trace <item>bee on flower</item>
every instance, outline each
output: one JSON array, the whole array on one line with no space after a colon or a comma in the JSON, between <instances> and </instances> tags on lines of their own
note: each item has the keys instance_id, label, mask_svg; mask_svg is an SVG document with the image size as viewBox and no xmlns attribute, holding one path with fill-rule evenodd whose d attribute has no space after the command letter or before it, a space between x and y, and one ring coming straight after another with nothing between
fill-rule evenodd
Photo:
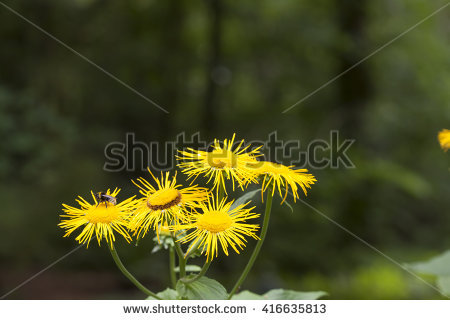
<instances>
[{"instance_id":1,"label":"bee on flower","mask_svg":"<svg viewBox=\"0 0 450 320\"><path fill-rule=\"evenodd\" d=\"M95 232L99 246L103 238L113 249L113 243L115 240L114 232L120 234L128 243L132 240L127 230L130 216L135 209L137 203L134 196L118 203L116 198L121 190L117 188L112 192L108 189L106 193L102 192L96 193L90 192L95 203L90 203L80 196L76 200L80 207L78 208L63 204L62 222L57 225L66 230L64 237L68 236L78 229L82 229L80 234L74 239L80 243L88 246Z\"/></svg>"}]
</instances>

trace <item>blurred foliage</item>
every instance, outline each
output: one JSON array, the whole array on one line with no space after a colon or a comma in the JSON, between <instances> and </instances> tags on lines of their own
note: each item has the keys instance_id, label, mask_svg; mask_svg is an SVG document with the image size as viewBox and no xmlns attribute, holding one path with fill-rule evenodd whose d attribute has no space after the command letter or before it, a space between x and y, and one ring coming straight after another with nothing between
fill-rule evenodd
<instances>
[{"instance_id":1,"label":"blurred foliage","mask_svg":"<svg viewBox=\"0 0 450 320\"><path fill-rule=\"evenodd\" d=\"M62 238L63 231L57 229L62 202L72 204L76 195L89 196L89 191L122 185L124 198L137 192L129 180L145 172L103 172L105 146L112 141L124 141L126 132L135 132L137 141L171 141L180 132L200 132L203 138L227 138L235 131L240 138L261 140L274 130L282 140L300 140L304 149L313 138L328 139L330 130L339 130L341 138L356 139L348 154L357 168L311 170L318 180L306 198L310 204L397 261L417 261L449 248L450 204L449 157L438 148L436 133L450 124L449 10L445 9L287 112L283 111L445 4L442 0L355 1L347 0L234 2L225 0L177 1L132 0L121 2L98 0L31 1L17 0L6 4L118 78L168 110L167 115L6 9L0 6L2 49L0 53L0 201L2 208L0 255L2 274L0 289L5 292L75 247L74 238ZM298 201L292 208L275 206L272 223L262 254L244 287L259 294L278 287L304 291L326 290L332 298L440 298L437 293ZM77 278L81 273L114 274L119 285L93 294L88 284L100 279L80 276L81 281L74 281L65 297L139 297L115 269L106 249L93 245L87 250L79 250L47 272L55 276L32 292L33 282L19 290L12 298L50 298L51 282ZM163 271L168 260L163 251L150 256L153 245L150 236L142 239L138 247L119 244L118 249L131 270L157 291L163 290ZM208 275L231 287L233 280L226 277L242 267L254 245L250 242L244 254L219 258Z\"/></svg>"}]
</instances>

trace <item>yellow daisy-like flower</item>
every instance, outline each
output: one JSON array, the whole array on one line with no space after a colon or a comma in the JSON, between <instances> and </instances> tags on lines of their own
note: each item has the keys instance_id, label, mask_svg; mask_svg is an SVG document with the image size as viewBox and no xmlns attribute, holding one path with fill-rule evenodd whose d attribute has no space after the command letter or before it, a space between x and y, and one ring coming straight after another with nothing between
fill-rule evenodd
<instances>
[{"instance_id":1,"label":"yellow daisy-like flower","mask_svg":"<svg viewBox=\"0 0 450 320\"><path fill-rule=\"evenodd\" d=\"M444 129L438 133L438 139L441 147L444 151L448 151L446 150L450 149L450 130L446 129Z\"/></svg>"},{"instance_id":2,"label":"yellow daisy-like flower","mask_svg":"<svg viewBox=\"0 0 450 320\"><path fill-rule=\"evenodd\" d=\"M83 228L81 232L75 239L81 244L87 244L87 248L95 231L95 233L99 246L103 237L109 245L113 248L113 243L115 240L114 232L116 232L125 238L128 243L132 239L127 231L128 225L128 219L135 208L136 202L133 200L134 196L119 203L114 203L117 196L120 190L116 188L113 192L107 191L106 194L108 197L112 197L113 202L98 202L97 198L91 190L91 194L94 200L94 205L79 196L76 201L81 207L77 208L63 204L65 214L61 214L62 222L57 225L66 230L64 237L69 236L72 232L81 227Z\"/></svg>"},{"instance_id":3,"label":"yellow daisy-like flower","mask_svg":"<svg viewBox=\"0 0 450 320\"><path fill-rule=\"evenodd\" d=\"M231 179L233 184L233 191L235 188L235 180L242 189L250 182L257 182L255 173L251 170L250 165L257 162L256 158L260 156L259 147L253 150L248 150L250 145L243 147L244 141L243 139L236 148L233 148L235 137L234 133L231 140L224 139L223 147L217 139L214 140L213 149L211 152L195 150L189 147L186 151L179 151L180 155L176 159L184 161L177 165L182 168L182 172L187 174L189 178L193 178L193 182L200 174L209 177L208 182L213 180L213 190L221 186L226 193L225 183L225 179Z\"/></svg>"},{"instance_id":4,"label":"yellow daisy-like flower","mask_svg":"<svg viewBox=\"0 0 450 320\"><path fill-rule=\"evenodd\" d=\"M277 188L281 198L283 197L282 204L285 200L290 188L292 191L294 202L299 198L298 191L298 186L302 189L305 195L307 194L307 188L311 188L311 185L317 181L313 175L307 173L308 169L295 169L294 166L287 166L267 161L260 161L253 169L260 175L264 175L262 190L262 195L272 183L273 184L272 191L272 196ZM282 190L284 188L284 193Z\"/></svg>"},{"instance_id":5,"label":"yellow daisy-like flower","mask_svg":"<svg viewBox=\"0 0 450 320\"><path fill-rule=\"evenodd\" d=\"M158 238L161 231L162 227L169 225L176 224L180 221L185 220L185 214L187 210L197 207L199 203L206 200L209 196L207 189L195 186L184 188L176 183L176 172L171 180L168 172L162 174L160 180L154 176L150 170L148 170L157 185L156 188L146 180L142 178L137 178L137 183L133 181L134 184L139 187L141 193L144 197L138 200L138 204L130 223L130 229L134 230L138 238L145 235L150 228L154 229Z\"/></svg>"},{"instance_id":6,"label":"yellow daisy-like flower","mask_svg":"<svg viewBox=\"0 0 450 320\"><path fill-rule=\"evenodd\" d=\"M189 253L194 245L198 243L198 247L204 252L207 257L207 262L218 256L219 246L221 246L225 254L228 255L228 245L237 253L245 247L245 236L251 237L255 239L259 239L255 232L260 227L256 224L247 224L247 220L259 217L261 215L251 212L255 207L245 208L248 203L240 205L232 209L233 201L226 203L226 197L219 202L217 199L211 198L206 202L201 204L202 213L193 212L190 216L188 224L178 226L177 229L183 229L189 232L189 229L194 229L193 231L177 241L184 242L188 242L193 241L187 252Z\"/></svg>"}]
</instances>

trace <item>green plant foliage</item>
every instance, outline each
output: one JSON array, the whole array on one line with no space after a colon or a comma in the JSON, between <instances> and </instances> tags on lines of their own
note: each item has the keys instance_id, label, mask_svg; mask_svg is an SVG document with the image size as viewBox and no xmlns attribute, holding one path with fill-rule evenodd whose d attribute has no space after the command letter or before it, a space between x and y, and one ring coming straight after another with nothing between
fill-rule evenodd
<instances>
[{"instance_id":1,"label":"green plant foliage","mask_svg":"<svg viewBox=\"0 0 450 320\"><path fill-rule=\"evenodd\" d=\"M427 261L408 264L406 266L414 271L421 273L434 275L439 276L450 276L450 249L442 254L435 257Z\"/></svg>"},{"instance_id":2,"label":"green plant foliage","mask_svg":"<svg viewBox=\"0 0 450 320\"><path fill-rule=\"evenodd\" d=\"M303 292L291 290L279 289L274 289L267 292L264 296L265 298L271 300L314 300L324 296L328 293L321 291L307 292Z\"/></svg>"},{"instance_id":3,"label":"green plant foliage","mask_svg":"<svg viewBox=\"0 0 450 320\"><path fill-rule=\"evenodd\" d=\"M450 276L439 276L437 279L437 285L439 289L440 289L442 294L446 295L450 295Z\"/></svg>"},{"instance_id":4,"label":"green plant foliage","mask_svg":"<svg viewBox=\"0 0 450 320\"><path fill-rule=\"evenodd\" d=\"M264 300L264 297L261 295L259 295L247 290L245 290L236 294L232 297L232 300Z\"/></svg>"},{"instance_id":5,"label":"green plant foliage","mask_svg":"<svg viewBox=\"0 0 450 320\"><path fill-rule=\"evenodd\" d=\"M177 291L170 288L165 289L165 290L158 293L157 294L158 297L165 300L175 300L179 299L178 293ZM153 297L150 296L145 299L147 300L158 300Z\"/></svg>"},{"instance_id":6,"label":"green plant foliage","mask_svg":"<svg viewBox=\"0 0 450 320\"><path fill-rule=\"evenodd\" d=\"M242 195L242 196L235 200L233 204L231 205L230 210L232 210L240 205L244 204L251 200L256 195L260 193L261 189L255 189L257 190L250 191Z\"/></svg>"},{"instance_id":7,"label":"green plant foliage","mask_svg":"<svg viewBox=\"0 0 450 320\"><path fill-rule=\"evenodd\" d=\"M186 298L190 300L223 300L227 298L227 291L220 283L215 280L206 277L202 277L195 282L186 284L181 281L177 282L176 289L180 297Z\"/></svg>"},{"instance_id":8,"label":"green plant foliage","mask_svg":"<svg viewBox=\"0 0 450 320\"><path fill-rule=\"evenodd\" d=\"M443 253L424 262L420 262L408 264L406 266L416 272L426 274L433 275L437 277L436 282L438 287L443 295L450 295L450 250Z\"/></svg>"},{"instance_id":9,"label":"green plant foliage","mask_svg":"<svg viewBox=\"0 0 450 320\"><path fill-rule=\"evenodd\" d=\"M151 253L155 253L163 249L168 251L169 247L174 246L174 243L172 238L168 236L161 235L160 238L159 243L157 237L154 237L153 240L156 243L151 252Z\"/></svg>"},{"instance_id":10,"label":"green plant foliage","mask_svg":"<svg viewBox=\"0 0 450 320\"><path fill-rule=\"evenodd\" d=\"M232 300L266 300L264 299L273 300L315 300L327 295L327 293L322 291L308 292L303 292L291 290L279 289L273 289L262 295L255 294L247 290L241 292L233 296Z\"/></svg>"}]
</instances>

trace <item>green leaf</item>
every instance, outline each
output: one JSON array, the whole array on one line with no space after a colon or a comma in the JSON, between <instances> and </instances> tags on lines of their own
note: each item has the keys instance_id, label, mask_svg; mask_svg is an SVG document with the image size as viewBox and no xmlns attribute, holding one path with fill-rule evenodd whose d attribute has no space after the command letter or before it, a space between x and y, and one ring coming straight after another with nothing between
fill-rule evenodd
<instances>
[{"instance_id":1,"label":"green leaf","mask_svg":"<svg viewBox=\"0 0 450 320\"><path fill-rule=\"evenodd\" d=\"M441 276L450 276L450 249L442 254L435 257L427 261L408 264L406 266L414 271L421 273L434 275Z\"/></svg>"},{"instance_id":2,"label":"green leaf","mask_svg":"<svg viewBox=\"0 0 450 320\"><path fill-rule=\"evenodd\" d=\"M246 290L239 293L233 296L231 300L292 300L315 300L328 294L322 291L310 292L303 292L290 290L278 289L273 289L263 295L259 295L252 292Z\"/></svg>"},{"instance_id":3,"label":"green leaf","mask_svg":"<svg viewBox=\"0 0 450 320\"><path fill-rule=\"evenodd\" d=\"M157 292L157 296L164 300L175 300L179 299L177 291L174 290L170 288L166 288L165 290L158 293ZM154 297L150 296L145 299L147 300L156 300Z\"/></svg>"},{"instance_id":4,"label":"green leaf","mask_svg":"<svg viewBox=\"0 0 450 320\"><path fill-rule=\"evenodd\" d=\"M265 299L272 300L315 300L326 295L327 295L327 293L322 291L304 292L296 291L292 290L278 289L273 289L263 295Z\"/></svg>"},{"instance_id":5,"label":"green leaf","mask_svg":"<svg viewBox=\"0 0 450 320\"><path fill-rule=\"evenodd\" d=\"M442 291L442 294L446 295L450 295L450 277L448 276L439 276L437 280L437 284L438 288Z\"/></svg>"},{"instance_id":6,"label":"green leaf","mask_svg":"<svg viewBox=\"0 0 450 320\"><path fill-rule=\"evenodd\" d=\"M233 294L232 300L263 300L266 299L262 296L254 293L247 290L246 290L234 295Z\"/></svg>"},{"instance_id":7,"label":"green leaf","mask_svg":"<svg viewBox=\"0 0 450 320\"><path fill-rule=\"evenodd\" d=\"M199 272L203 269L199 266L195 265L186 265L185 271L188 272ZM175 272L179 272L179 267L176 267L174 268Z\"/></svg>"},{"instance_id":8,"label":"green leaf","mask_svg":"<svg viewBox=\"0 0 450 320\"><path fill-rule=\"evenodd\" d=\"M180 297L186 298L190 300L222 300L227 299L227 293L225 288L217 281L203 276L195 282L186 284L179 280L176 287L178 293Z\"/></svg>"},{"instance_id":9,"label":"green leaf","mask_svg":"<svg viewBox=\"0 0 450 320\"><path fill-rule=\"evenodd\" d=\"M239 206L240 205L247 203L249 201L257 194L262 190L260 189L255 189L257 190L250 191L246 193L234 201L235 202L231 205L230 210L232 210Z\"/></svg>"}]
</instances>

